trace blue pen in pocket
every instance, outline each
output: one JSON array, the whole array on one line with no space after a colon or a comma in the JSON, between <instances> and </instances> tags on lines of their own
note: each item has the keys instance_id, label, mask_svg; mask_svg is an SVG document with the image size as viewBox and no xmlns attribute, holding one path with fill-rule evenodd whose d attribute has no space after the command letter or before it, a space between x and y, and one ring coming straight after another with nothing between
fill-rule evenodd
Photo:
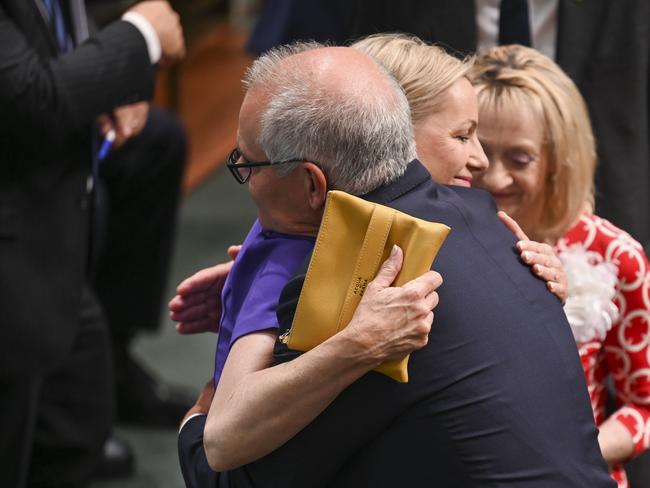
<instances>
[{"instance_id":1,"label":"blue pen in pocket","mask_svg":"<svg viewBox=\"0 0 650 488\"><path fill-rule=\"evenodd\" d=\"M98 153L97 157L99 161L103 161L107 157L114 142L116 137L116 133L114 129L110 129L106 134L104 138Z\"/></svg>"}]
</instances>

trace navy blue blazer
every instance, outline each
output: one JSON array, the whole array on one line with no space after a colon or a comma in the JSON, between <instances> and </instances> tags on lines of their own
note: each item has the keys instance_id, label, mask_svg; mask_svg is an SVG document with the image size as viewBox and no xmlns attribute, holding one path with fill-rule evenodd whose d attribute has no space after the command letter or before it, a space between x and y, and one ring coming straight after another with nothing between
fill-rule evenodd
<instances>
[{"instance_id":1,"label":"navy blue blazer","mask_svg":"<svg viewBox=\"0 0 650 488\"><path fill-rule=\"evenodd\" d=\"M514 247L515 238L497 218L493 200L484 192L435 184L419 162L413 162L399 181L371 192L366 198L398 209L411 215L449 225L452 229L433 266L445 278L428 345L410 356L409 383L403 385L372 371L350 386L315 421L278 450L259 461L229 473L223 484L231 486L294 486L379 487L410 486L469 487L473 486L562 487L614 487L597 444L597 433L575 343L560 303L519 259ZM301 283L301 277L286 286L278 313L282 330L290 326ZM288 360L295 355L278 344L275 352L279 360Z\"/></svg>"},{"instance_id":2,"label":"navy blue blazer","mask_svg":"<svg viewBox=\"0 0 650 488\"><path fill-rule=\"evenodd\" d=\"M421 164L412 162L401 180L367 194L366 198L421 218L444 223L453 228L433 266L444 278L428 345L410 356L408 384L401 384L372 371L347 388L320 416L285 445L259 461L221 475L220 486L309 487L325 486L356 487L434 486L439 487L509 486L524 487L614 487L599 449L589 398L575 344L560 303L519 259L514 247L515 238L498 219L493 201L485 192L435 184ZM280 333L290 326L304 276L294 278L283 291L279 307ZM277 343L276 360L288 361L298 354Z\"/></svg>"}]
</instances>

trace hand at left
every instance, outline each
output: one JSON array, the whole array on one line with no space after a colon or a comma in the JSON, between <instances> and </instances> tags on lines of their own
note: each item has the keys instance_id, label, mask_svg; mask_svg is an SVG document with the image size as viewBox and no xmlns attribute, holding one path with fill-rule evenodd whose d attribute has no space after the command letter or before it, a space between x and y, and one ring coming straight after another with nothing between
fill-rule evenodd
<instances>
[{"instance_id":1,"label":"hand at left","mask_svg":"<svg viewBox=\"0 0 650 488\"><path fill-rule=\"evenodd\" d=\"M117 148L123 145L129 139L137 135L142 131L146 124L149 108L149 102L138 102L138 103L122 106L115 109L112 114L101 114L97 120L99 125L100 133L104 136L110 129L115 129L116 133L116 138L113 147Z\"/></svg>"},{"instance_id":2,"label":"hand at left","mask_svg":"<svg viewBox=\"0 0 650 488\"><path fill-rule=\"evenodd\" d=\"M498 215L500 219L508 229L512 231L519 240L516 246L521 258L523 262L530 266L535 275L545 281L548 289L559 298L564 305L568 296L568 285L565 271L560 260L551 246L545 243L541 243L530 240L515 220L502 211L498 211Z\"/></svg>"},{"instance_id":3,"label":"hand at left","mask_svg":"<svg viewBox=\"0 0 650 488\"><path fill-rule=\"evenodd\" d=\"M115 127L117 135L117 140L123 139L124 142L129 139L139 134L145 126L147 121L149 106L149 102L140 102L116 108L114 112Z\"/></svg>"},{"instance_id":4,"label":"hand at left","mask_svg":"<svg viewBox=\"0 0 650 488\"><path fill-rule=\"evenodd\" d=\"M242 246L229 246L227 252L232 261L219 264L215 266L201 270L181 282L177 288L177 293L168 304L171 320L178 322L176 329L181 334L192 334L208 332L217 332L222 311L221 294L227 277Z\"/></svg>"}]
</instances>

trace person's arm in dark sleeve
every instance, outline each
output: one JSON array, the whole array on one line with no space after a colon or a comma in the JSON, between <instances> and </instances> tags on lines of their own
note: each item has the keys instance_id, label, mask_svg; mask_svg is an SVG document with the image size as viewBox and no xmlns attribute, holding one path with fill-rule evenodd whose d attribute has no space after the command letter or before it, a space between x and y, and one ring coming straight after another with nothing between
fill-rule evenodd
<instances>
[{"instance_id":1,"label":"person's arm in dark sleeve","mask_svg":"<svg viewBox=\"0 0 650 488\"><path fill-rule=\"evenodd\" d=\"M178 449L180 466L185 483L187 488L206 488L218 486L219 474L211 469L207 461L203 444L203 432L207 416L199 414L189 419L181 428L178 438Z\"/></svg>"},{"instance_id":2,"label":"person's arm in dark sleeve","mask_svg":"<svg viewBox=\"0 0 650 488\"><path fill-rule=\"evenodd\" d=\"M34 133L34 138L43 143L58 141L86 126L100 114L111 111L115 107L151 98L154 86L154 68L151 64L146 43L142 35L134 25L124 21L117 21L104 28L73 51L51 59L41 58L2 7L0 7L0 94L1 128L5 135Z\"/></svg>"}]
</instances>

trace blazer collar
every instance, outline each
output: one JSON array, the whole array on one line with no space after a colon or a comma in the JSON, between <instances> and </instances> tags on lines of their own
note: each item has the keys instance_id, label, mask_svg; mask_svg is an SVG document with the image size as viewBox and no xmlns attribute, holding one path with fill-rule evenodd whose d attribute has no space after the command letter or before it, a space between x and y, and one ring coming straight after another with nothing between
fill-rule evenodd
<instances>
[{"instance_id":1,"label":"blazer collar","mask_svg":"<svg viewBox=\"0 0 650 488\"><path fill-rule=\"evenodd\" d=\"M400 178L393 182L375 189L361 197L367 200L375 203L384 204L388 203L409 192L416 187L426 182L431 182L431 175L419 161L416 159L409 163L404 173Z\"/></svg>"}]
</instances>

